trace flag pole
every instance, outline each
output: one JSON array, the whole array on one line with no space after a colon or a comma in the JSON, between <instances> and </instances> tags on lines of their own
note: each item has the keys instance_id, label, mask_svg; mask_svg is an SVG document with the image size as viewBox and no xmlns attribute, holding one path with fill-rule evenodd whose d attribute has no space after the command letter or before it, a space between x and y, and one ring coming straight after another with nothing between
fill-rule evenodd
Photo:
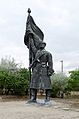
<instances>
[{"instance_id":1,"label":"flag pole","mask_svg":"<svg viewBox=\"0 0 79 119\"><path fill-rule=\"evenodd\" d=\"M31 55L31 51L30 47L31 49L30 44L30 36L29 38L29 83L30 81L29 86L29 97L31 100L31 91L30 87L31 79L31 70L30 66L31 62L31 58L30 53ZM28 9L27 13L28 11L28 16L30 16L31 11L29 7Z\"/></svg>"}]
</instances>

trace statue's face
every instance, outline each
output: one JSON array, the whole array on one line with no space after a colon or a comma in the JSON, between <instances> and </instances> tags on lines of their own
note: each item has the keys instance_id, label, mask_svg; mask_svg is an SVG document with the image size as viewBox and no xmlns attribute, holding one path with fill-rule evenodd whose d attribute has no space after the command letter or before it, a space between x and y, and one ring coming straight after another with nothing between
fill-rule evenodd
<instances>
[{"instance_id":1,"label":"statue's face","mask_svg":"<svg viewBox=\"0 0 79 119\"><path fill-rule=\"evenodd\" d=\"M43 43L40 45L40 49L44 49L46 45L47 44Z\"/></svg>"}]
</instances>

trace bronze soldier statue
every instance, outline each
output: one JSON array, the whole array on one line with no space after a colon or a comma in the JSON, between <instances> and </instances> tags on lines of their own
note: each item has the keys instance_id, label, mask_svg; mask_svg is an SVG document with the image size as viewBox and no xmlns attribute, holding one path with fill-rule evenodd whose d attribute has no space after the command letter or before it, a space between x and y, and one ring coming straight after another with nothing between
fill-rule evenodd
<instances>
[{"instance_id":1,"label":"bronze soldier statue","mask_svg":"<svg viewBox=\"0 0 79 119\"><path fill-rule=\"evenodd\" d=\"M33 19L30 15L30 11L29 13L30 10L28 10L29 14L27 19L26 28L26 32L24 38L24 40L25 46L26 44L29 49L30 55L29 54L30 59L29 68L32 69L32 74L30 84L31 98L30 102L36 102L37 96L37 92L40 88L41 89L45 90L46 96L45 102L46 102L50 101L51 85L51 81L50 77L54 71L53 68L53 64L52 57L51 53L45 50L46 43L44 42L43 41L44 36L42 31L37 27Z\"/></svg>"},{"instance_id":2,"label":"bronze soldier statue","mask_svg":"<svg viewBox=\"0 0 79 119\"><path fill-rule=\"evenodd\" d=\"M46 96L46 101L45 99L46 103L48 101L50 101L50 97L51 85L51 81L50 76L51 76L53 72L53 68L52 67L53 65L52 60L52 56L50 52L49 54L49 52L45 50L46 43L42 42L40 43L39 44L39 49L36 53L34 61L31 66L33 69L31 81L30 86L32 92L32 96L31 101L32 101L36 102L37 92L38 89L42 89L45 90Z\"/></svg>"}]
</instances>

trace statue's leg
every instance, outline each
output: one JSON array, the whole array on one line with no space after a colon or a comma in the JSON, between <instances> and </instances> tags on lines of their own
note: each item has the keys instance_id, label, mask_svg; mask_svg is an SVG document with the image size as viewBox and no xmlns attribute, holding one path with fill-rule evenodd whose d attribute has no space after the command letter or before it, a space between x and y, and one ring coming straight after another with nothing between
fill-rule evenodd
<instances>
[{"instance_id":1,"label":"statue's leg","mask_svg":"<svg viewBox=\"0 0 79 119\"><path fill-rule=\"evenodd\" d=\"M36 102L37 94L37 89L31 89L31 98L30 102Z\"/></svg>"},{"instance_id":2,"label":"statue's leg","mask_svg":"<svg viewBox=\"0 0 79 119\"><path fill-rule=\"evenodd\" d=\"M50 97L51 91L50 89L46 89L46 93L45 91L46 95L46 99L45 100L46 102L50 101Z\"/></svg>"}]
</instances>

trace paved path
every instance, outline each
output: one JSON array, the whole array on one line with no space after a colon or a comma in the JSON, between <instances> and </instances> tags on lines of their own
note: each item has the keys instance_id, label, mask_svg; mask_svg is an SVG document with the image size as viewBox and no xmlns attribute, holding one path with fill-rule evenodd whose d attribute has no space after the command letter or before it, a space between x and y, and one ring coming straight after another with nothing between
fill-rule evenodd
<instances>
[{"instance_id":1,"label":"paved path","mask_svg":"<svg viewBox=\"0 0 79 119\"><path fill-rule=\"evenodd\" d=\"M37 104L26 104L26 101L11 101L9 102L0 102L0 119L79 119L79 109L70 108L68 104L64 104L60 102L56 102L52 104L54 105L50 106L41 106Z\"/></svg>"}]
</instances>

